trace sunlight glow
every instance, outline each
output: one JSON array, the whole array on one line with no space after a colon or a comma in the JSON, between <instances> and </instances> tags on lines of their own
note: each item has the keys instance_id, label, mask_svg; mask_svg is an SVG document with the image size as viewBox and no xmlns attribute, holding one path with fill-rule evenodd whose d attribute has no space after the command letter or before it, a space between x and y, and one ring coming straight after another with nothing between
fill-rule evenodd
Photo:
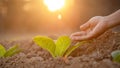
<instances>
[{"instance_id":1,"label":"sunlight glow","mask_svg":"<svg viewBox=\"0 0 120 68\"><path fill-rule=\"evenodd\" d=\"M58 16L59 21L60 20L62 19L62 15L60 13Z\"/></svg>"},{"instance_id":2,"label":"sunlight glow","mask_svg":"<svg viewBox=\"0 0 120 68\"><path fill-rule=\"evenodd\" d=\"M47 6L50 11L55 11L59 10L64 6L65 2L65 0L44 0L45 5Z\"/></svg>"}]
</instances>

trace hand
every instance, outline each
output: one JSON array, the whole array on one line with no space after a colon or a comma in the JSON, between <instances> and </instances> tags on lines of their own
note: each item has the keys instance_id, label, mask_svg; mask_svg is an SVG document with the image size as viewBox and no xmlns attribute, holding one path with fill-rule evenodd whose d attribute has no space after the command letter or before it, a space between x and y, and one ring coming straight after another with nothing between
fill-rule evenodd
<instances>
[{"instance_id":1,"label":"hand","mask_svg":"<svg viewBox=\"0 0 120 68\"><path fill-rule=\"evenodd\" d=\"M74 33L71 35L71 39L74 41L76 41L89 40L95 38L96 38L102 34L108 29L108 24L106 20L105 22L105 17L100 16L96 16L96 17L91 18L89 21L81 26L80 25L80 30L82 31Z\"/></svg>"}]
</instances>

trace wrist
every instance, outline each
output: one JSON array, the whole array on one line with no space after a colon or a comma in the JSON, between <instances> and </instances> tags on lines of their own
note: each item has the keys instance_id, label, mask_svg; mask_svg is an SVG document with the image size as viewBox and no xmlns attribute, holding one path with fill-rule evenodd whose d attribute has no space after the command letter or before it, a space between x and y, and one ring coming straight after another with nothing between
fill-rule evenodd
<instances>
[{"instance_id":1,"label":"wrist","mask_svg":"<svg viewBox=\"0 0 120 68\"><path fill-rule=\"evenodd\" d=\"M106 23L106 27L109 29L115 26L116 24L114 20L112 20L112 18L108 16L105 16L104 19L104 23Z\"/></svg>"},{"instance_id":2,"label":"wrist","mask_svg":"<svg viewBox=\"0 0 120 68\"><path fill-rule=\"evenodd\" d=\"M118 25L120 25L120 9L114 13L107 16L106 15L104 19L105 21L108 25L108 28L112 28Z\"/></svg>"}]
</instances>

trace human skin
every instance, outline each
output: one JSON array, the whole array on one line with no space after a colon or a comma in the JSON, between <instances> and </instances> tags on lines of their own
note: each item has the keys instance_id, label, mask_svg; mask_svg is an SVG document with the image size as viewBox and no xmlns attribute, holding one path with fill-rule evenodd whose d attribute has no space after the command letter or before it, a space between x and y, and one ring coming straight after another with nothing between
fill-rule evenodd
<instances>
[{"instance_id":1,"label":"human skin","mask_svg":"<svg viewBox=\"0 0 120 68\"><path fill-rule=\"evenodd\" d=\"M72 34L71 34L70 38L74 41L78 41L87 40L93 39L98 37L102 34L109 29L114 27L118 25L120 25L120 8L119 10L107 16L96 16L90 19L89 21L84 24L80 26L80 32L76 32Z\"/></svg>"}]
</instances>

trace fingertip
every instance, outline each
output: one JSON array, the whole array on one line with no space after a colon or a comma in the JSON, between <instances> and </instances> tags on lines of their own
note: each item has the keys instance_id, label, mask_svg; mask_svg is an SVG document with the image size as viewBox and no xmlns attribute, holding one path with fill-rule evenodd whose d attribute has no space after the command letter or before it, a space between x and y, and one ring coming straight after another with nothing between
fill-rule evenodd
<instances>
[{"instance_id":1,"label":"fingertip","mask_svg":"<svg viewBox=\"0 0 120 68\"><path fill-rule=\"evenodd\" d=\"M80 28L80 30L84 30L83 25L81 25Z\"/></svg>"},{"instance_id":2,"label":"fingertip","mask_svg":"<svg viewBox=\"0 0 120 68\"><path fill-rule=\"evenodd\" d=\"M72 40L72 36L70 36L71 41Z\"/></svg>"},{"instance_id":3,"label":"fingertip","mask_svg":"<svg viewBox=\"0 0 120 68\"><path fill-rule=\"evenodd\" d=\"M77 37L73 37L73 40L76 41L77 39Z\"/></svg>"},{"instance_id":4,"label":"fingertip","mask_svg":"<svg viewBox=\"0 0 120 68\"><path fill-rule=\"evenodd\" d=\"M72 36L70 37L72 41L76 41L77 39L77 37L76 36Z\"/></svg>"},{"instance_id":5,"label":"fingertip","mask_svg":"<svg viewBox=\"0 0 120 68\"><path fill-rule=\"evenodd\" d=\"M71 34L70 39L73 40L74 38L73 34L72 36Z\"/></svg>"},{"instance_id":6,"label":"fingertip","mask_svg":"<svg viewBox=\"0 0 120 68\"><path fill-rule=\"evenodd\" d=\"M72 33L70 36L71 41L72 40L74 35Z\"/></svg>"},{"instance_id":7,"label":"fingertip","mask_svg":"<svg viewBox=\"0 0 120 68\"><path fill-rule=\"evenodd\" d=\"M83 31L89 28L90 26L89 21L80 26L80 30L84 30Z\"/></svg>"},{"instance_id":8,"label":"fingertip","mask_svg":"<svg viewBox=\"0 0 120 68\"><path fill-rule=\"evenodd\" d=\"M80 41L80 40L78 36L74 36L73 38L72 36L72 40L75 41Z\"/></svg>"}]
</instances>

